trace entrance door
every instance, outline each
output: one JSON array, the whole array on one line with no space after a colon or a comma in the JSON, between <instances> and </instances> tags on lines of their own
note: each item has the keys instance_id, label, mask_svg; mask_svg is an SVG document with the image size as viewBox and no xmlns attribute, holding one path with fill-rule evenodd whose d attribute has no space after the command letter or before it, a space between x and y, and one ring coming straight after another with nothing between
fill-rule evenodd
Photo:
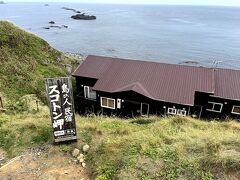
<instances>
[{"instance_id":1,"label":"entrance door","mask_svg":"<svg viewBox=\"0 0 240 180\"><path fill-rule=\"evenodd\" d=\"M141 103L141 116L148 116L149 114L149 104L145 103Z\"/></svg>"},{"instance_id":2,"label":"entrance door","mask_svg":"<svg viewBox=\"0 0 240 180\"><path fill-rule=\"evenodd\" d=\"M194 118L201 118L202 114L202 111L203 107L199 105L196 105L190 108L190 115Z\"/></svg>"}]
</instances>

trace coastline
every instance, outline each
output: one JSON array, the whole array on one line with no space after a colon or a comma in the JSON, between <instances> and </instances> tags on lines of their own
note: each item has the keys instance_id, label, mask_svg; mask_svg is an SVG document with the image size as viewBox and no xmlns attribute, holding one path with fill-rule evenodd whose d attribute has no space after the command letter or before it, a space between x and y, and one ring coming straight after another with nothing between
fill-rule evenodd
<instances>
[{"instance_id":1,"label":"coastline","mask_svg":"<svg viewBox=\"0 0 240 180\"><path fill-rule=\"evenodd\" d=\"M81 63L85 60L86 56L83 55L78 53L66 52L61 52L67 57L73 59L79 62L80 63Z\"/></svg>"}]
</instances>

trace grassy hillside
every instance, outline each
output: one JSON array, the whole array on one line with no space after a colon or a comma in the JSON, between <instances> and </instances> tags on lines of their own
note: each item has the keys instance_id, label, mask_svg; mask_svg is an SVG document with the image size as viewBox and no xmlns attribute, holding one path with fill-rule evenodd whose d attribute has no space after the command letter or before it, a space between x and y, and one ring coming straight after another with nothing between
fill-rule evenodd
<instances>
[{"instance_id":1,"label":"grassy hillside","mask_svg":"<svg viewBox=\"0 0 240 180\"><path fill-rule=\"evenodd\" d=\"M163 118L155 117L151 117L147 119L137 119L127 120L115 118L101 117L81 117L77 116L77 122L78 142L73 144L65 145L61 145L59 148L70 153L74 147L80 148L84 143L88 143L91 147L87 156L87 166L99 180L108 179L235 179L240 179L240 127L239 123L233 121L225 122L206 122L190 118L174 117ZM13 157L26 148L39 145L44 146L52 143L52 133L50 123L50 118L46 111L43 113L39 113L32 115L0 115L0 146L8 153L9 157Z\"/></svg>"},{"instance_id":2,"label":"grassy hillside","mask_svg":"<svg viewBox=\"0 0 240 180\"><path fill-rule=\"evenodd\" d=\"M44 94L45 91L44 78L49 77L62 76L66 76L67 72L63 66L64 63L71 63L71 59L67 58L62 54L54 49L50 47L48 43L40 38L17 27L11 23L4 21L0 21L0 65L1 69L0 74L0 96L3 96L5 101L7 99L9 103L18 101L18 99L24 95L29 94L36 94L39 98L43 100L45 99Z\"/></svg>"}]
</instances>

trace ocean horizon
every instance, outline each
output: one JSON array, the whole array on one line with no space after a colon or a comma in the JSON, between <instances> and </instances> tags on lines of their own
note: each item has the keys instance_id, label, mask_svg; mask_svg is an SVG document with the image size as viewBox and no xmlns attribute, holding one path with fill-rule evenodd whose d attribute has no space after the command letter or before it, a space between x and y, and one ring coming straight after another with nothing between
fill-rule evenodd
<instances>
[{"instance_id":1,"label":"ocean horizon","mask_svg":"<svg viewBox=\"0 0 240 180\"><path fill-rule=\"evenodd\" d=\"M48 42L52 46L61 51L81 54L85 55L89 54L131 59L152 61L177 64L185 64L208 67L215 67L215 66L227 68L240 69L240 7L222 6L197 6L175 5L140 5L100 4L60 3L33 2L35 3L9 3L0 5L0 20L7 20L22 28L39 36ZM61 8L66 7L75 9L89 15L95 15L98 19L89 21L72 19L71 16L77 14L72 11ZM54 21L57 27L45 28L50 26L49 21Z\"/></svg>"}]
</instances>

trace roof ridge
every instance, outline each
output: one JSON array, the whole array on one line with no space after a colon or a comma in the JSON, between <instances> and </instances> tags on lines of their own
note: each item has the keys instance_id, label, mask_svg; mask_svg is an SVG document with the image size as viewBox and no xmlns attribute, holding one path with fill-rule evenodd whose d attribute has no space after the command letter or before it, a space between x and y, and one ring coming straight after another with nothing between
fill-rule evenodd
<instances>
[{"instance_id":1,"label":"roof ridge","mask_svg":"<svg viewBox=\"0 0 240 180\"><path fill-rule=\"evenodd\" d=\"M135 81L134 83L128 84L124 86L114 90L115 91L121 91L127 89L128 87L135 86Z\"/></svg>"},{"instance_id":2,"label":"roof ridge","mask_svg":"<svg viewBox=\"0 0 240 180\"><path fill-rule=\"evenodd\" d=\"M140 94L145 95L141 93L135 89L135 87L139 87L141 90L145 92L147 96L153 99L155 99L146 89L141 83L137 81L122 87L114 90L113 92L126 91L131 90ZM129 90L128 88L129 86Z\"/></svg>"},{"instance_id":3,"label":"roof ridge","mask_svg":"<svg viewBox=\"0 0 240 180\"><path fill-rule=\"evenodd\" d=\"M140 82L136 82L135 86L133 87L139 86L148 96L149 97L153 99L155 99L146 89ZM139 92L138 91L138 93L139 93Z\"/></svg>"}]
</instances>

